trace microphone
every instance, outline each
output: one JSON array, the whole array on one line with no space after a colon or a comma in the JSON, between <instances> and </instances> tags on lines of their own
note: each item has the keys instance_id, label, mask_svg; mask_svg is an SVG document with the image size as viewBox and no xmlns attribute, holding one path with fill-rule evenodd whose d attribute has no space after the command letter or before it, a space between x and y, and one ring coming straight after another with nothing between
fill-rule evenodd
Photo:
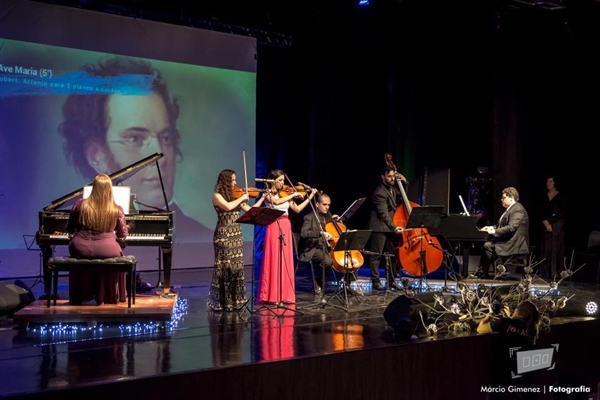
<instances>
[{"instance_id":1,"label":"microphone","mask_svg":"<svg viewBox=\"0 0 600 400\"><path fill-rule=\"evenodd\" d=\"M277 181L273 179L271 179L255 178L256 183L257 182L274 183Z\"/></svg>"}]
</instances>

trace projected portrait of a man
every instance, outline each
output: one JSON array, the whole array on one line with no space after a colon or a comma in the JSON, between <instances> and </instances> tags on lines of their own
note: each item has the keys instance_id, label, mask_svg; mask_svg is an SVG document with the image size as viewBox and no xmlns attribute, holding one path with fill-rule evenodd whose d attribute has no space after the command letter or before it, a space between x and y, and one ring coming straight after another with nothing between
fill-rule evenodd
<instances>
[{"instance_id":1,"label":"projected portrait of a man","mask_svg":"<svg viewBox=\"0 0 600 400\"><path fill-rule=\"evenodd\" d=\"M86 179L91 180L99 173L110 174L155 153L164 154L158 161L169 209L175 212L175 239L185 241L189 238L197 238L212 233L210 229L184 214L173 197L177 163L183 156L180 146L180 134L177 128L179 109L177 99L171 96L162 74L147 61L133 58L112 57L93 64L86 65L80 70L91 78L102 78L109 82L111 78L127 76L144 76L150 79L150 92L141 94L73 94L68 96L62 108L63 119L58 129L64 139L63 150L68 161ZM128 178L125 183L137 197L139 209L162 209L166 207L158 170L154 165L149 165Z\"/></svg>"}]
</instances>

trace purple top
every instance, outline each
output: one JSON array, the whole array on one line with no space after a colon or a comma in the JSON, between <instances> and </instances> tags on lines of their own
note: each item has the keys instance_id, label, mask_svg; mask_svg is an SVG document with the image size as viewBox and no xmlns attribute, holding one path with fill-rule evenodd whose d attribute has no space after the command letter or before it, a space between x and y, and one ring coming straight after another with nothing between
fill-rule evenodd
<instances>
[{"instance_id":1,"label":"purple top","mask_svg":"<svg viewBox=\"0 0 600 400\"><path fill-rule=\"evenodd\" d=\"M67 225L67 232L72 235L71 241L69 245L69 249L72 256L77 257L96 257L101 258L110 257L114 257L122 255L121 249L125 246L125 240L128 234L128 228L123 209L119 206L119 214L115 224L114 230L109 232L101 232L92 230L82 225L79 221L81 205L83 199L79 199L72 208Z\"/></svg>"}]
</instances>

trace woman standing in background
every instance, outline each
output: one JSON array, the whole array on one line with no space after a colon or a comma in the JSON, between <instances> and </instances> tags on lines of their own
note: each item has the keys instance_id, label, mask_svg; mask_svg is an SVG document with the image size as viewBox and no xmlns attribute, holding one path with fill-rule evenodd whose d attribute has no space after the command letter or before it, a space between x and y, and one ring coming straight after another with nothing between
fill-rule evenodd
<instances>
[{"instance_id":1,"label":"woman standing in background","mask_svg":"<svg viewBox=\"0 0 600 400\"><path fill-rule=\"evenodd\" d=\"M549 175L546 180L546 194L542 199L539 206L539 214L542 226L540 241L540 260L544 260L540 265L540 274L544 277L551 278L557 275L564 269L565 258L565 225L566 203L565 195L558 190L559 184L557 177L553 175Z\"/></svg>"}]
</instances>

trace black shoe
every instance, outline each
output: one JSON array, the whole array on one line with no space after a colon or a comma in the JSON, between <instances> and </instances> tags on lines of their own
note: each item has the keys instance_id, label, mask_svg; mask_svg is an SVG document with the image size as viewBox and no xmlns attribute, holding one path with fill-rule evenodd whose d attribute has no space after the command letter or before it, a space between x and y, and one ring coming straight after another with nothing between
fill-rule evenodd
<instances>
[{"instance_id":1,"label":"black shoe","mask_svg":"<svg viewBox=\"0 0 600 400\"><path fill-rule=\"evenodd\" d=\"M476 277L480 279L488 279L490 278L488 274L483 272L484 271L480 269L476 271L475 276Z\"/></svg>"},{"instance_id":2,"label":"black shoe","mask_svg":"<svg viewBox=\"0 0 600 400\"><path fill-rule=\"evenodd\" d=\"M372 285L372 290L376 290L380 291L385 290L385 289L381 283L382 282L373 282Z\"/></svg>"},{"instance_id":3,"label":"black shoe","mask_svg":"<svg viewBox=\"0 0 600 400\"><path fill-rule=\"evenodd\" d=\"M388 288L392 290L396 290L397 291L402 290L402 289L396 282L392 280L393 281L388 281Z\"/></svg>"}]
</instances>

